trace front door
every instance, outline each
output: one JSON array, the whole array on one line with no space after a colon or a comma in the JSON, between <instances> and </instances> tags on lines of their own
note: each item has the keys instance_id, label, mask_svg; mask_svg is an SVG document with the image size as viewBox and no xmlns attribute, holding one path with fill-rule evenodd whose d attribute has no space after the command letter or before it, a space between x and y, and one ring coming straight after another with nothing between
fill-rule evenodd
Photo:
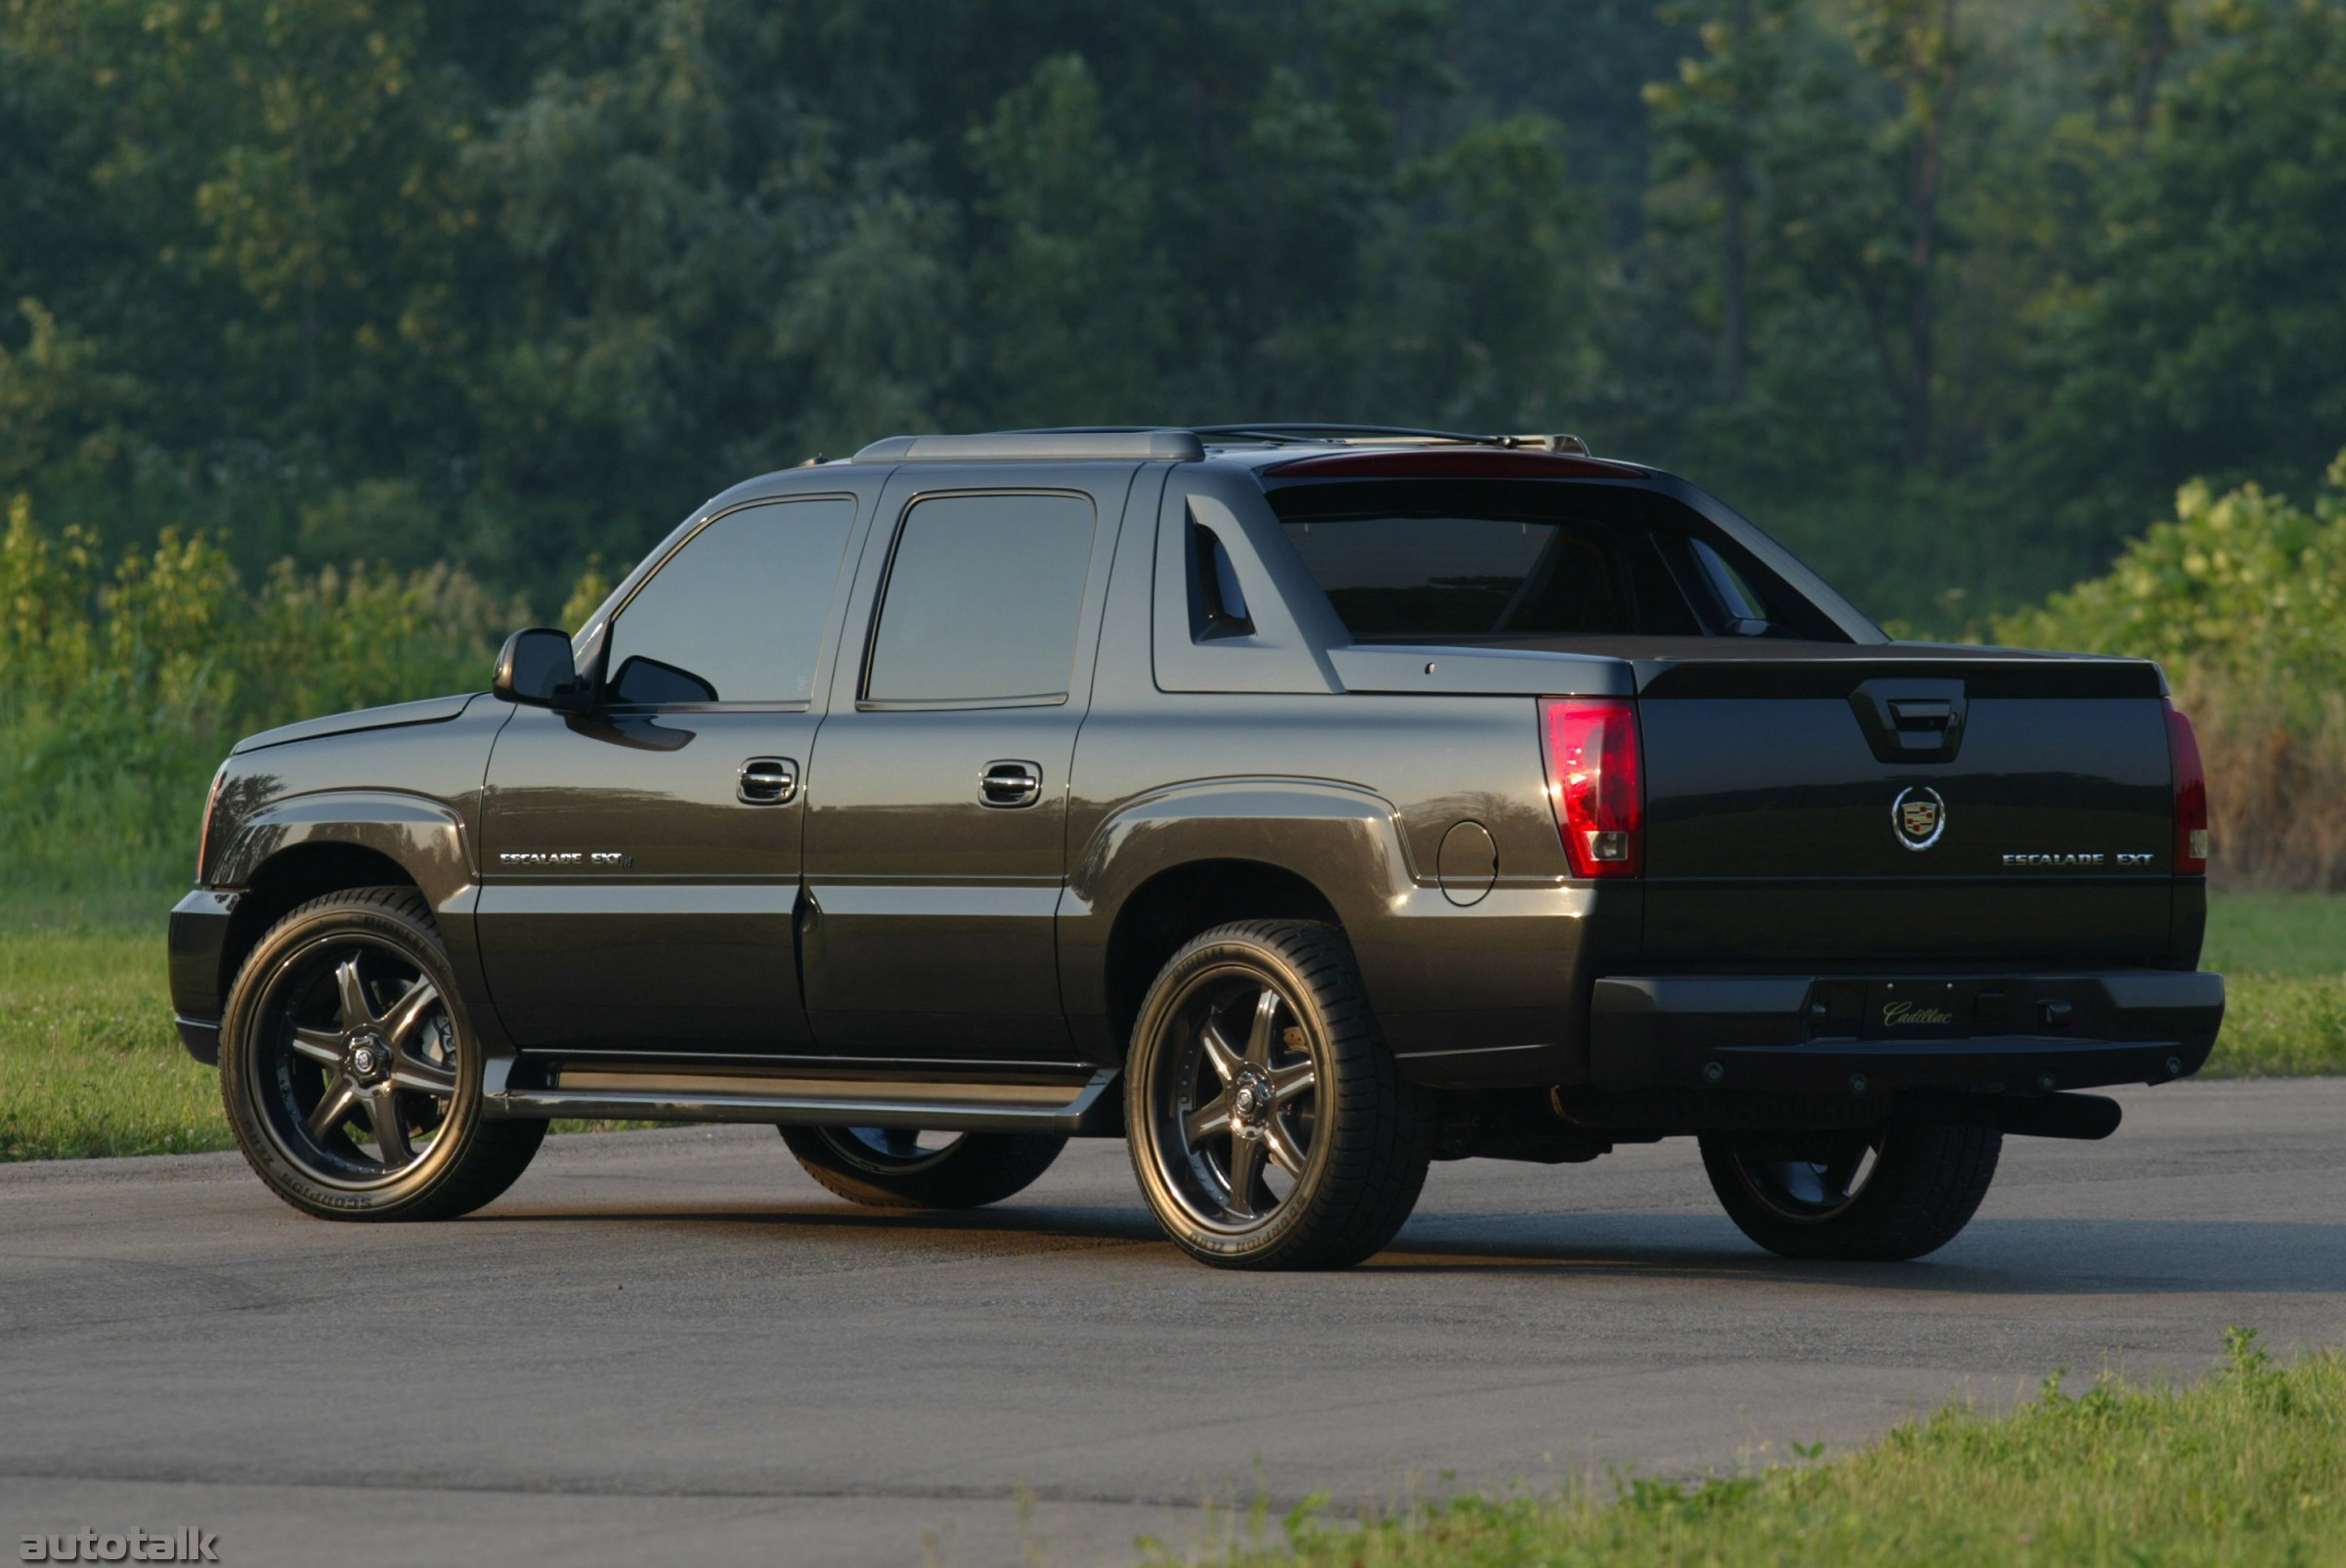
<instances>
[{"instance_id":1,"label":"front door","mask_svg":"<svg viewBox=\"0 0 2346 1568\"><path fill-rule=\"evenodd\" d=\"M793 947L800 882L805 782L837 624L835 602L857 513L853 499L834 497L752 504L720 514L688 538L617 612L604 642L600 701L585 716L525 707L502 730L490 761L482 838L484 875L478 928L488 984L505 1028L523 1049L756 1055L804 1049L809 1037Z\"/></svg>"},{"instance_id":2,"label":"front door","mask_svg":"<svg viewBox=\"0 0 2346 1568\"><path fill-rule=\"evenodd\" d=\"M872 548L856 604L876 604L858 670L843 664L811 770L805 867L810 902L803 948L808 1006L817 1042L831 1056L1013 1064L1073 1061L1059 992L1054 918L1064 879L1069 765L1087 696L1108 557L1132 469L1118 468L1098 493L1063 489L955 488L931 472L892 480L880 516L897 523L890 549Z\"/></svg>"}]
</instances>

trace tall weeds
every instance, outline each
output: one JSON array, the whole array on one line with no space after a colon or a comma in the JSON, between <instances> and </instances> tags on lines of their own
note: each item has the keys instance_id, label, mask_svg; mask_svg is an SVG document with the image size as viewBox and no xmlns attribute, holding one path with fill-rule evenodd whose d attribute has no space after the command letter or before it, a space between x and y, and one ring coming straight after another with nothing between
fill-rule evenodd
<instances>
[{"instance_id":1,"label":"tall weeds","mask_svg":"<svg viewBox=\"0 0 2346 1568\"><path fill-rule=\"evenodd\" d=\"M16 887L149 884L180 876L193 854L196 818L212 769L239 736L303 716L482 686L497 639L528 620L527 609L446 565L405 574L362 565L304 575L282 565L248 588L215 541L166 533L153 548L129 551L109 564L80 531L44 532L22 496L11 501L0 544L0 883Z\"/></svg>"}]
</instances>

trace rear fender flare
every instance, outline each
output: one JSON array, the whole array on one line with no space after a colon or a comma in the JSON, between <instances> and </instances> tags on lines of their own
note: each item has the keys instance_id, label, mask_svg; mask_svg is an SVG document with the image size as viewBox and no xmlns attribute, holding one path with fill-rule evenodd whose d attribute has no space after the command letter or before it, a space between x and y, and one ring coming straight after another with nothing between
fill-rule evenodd
<instances>
[{"instance_id":1,"label":"rear fender flare","mask_svg":"<svg viewBox=\"0 0 2346 1568\"><path fill-rule=\"evenodd\" d=\"M1106 1015L1108 943L1118 916L1134 893L1164 872L1202 861L1246 861L1288 872L1319 892L1350 934L1375 930L1420 886L1391 803L1366 789L1333 781L1266 777L1195 781L1168 787L1128 801L1100 823L1076 856L1059 907L1063 998L1070 1015ZM1374 1002L1377 977L1364 973Z\"/></svg>"}]
</instances>

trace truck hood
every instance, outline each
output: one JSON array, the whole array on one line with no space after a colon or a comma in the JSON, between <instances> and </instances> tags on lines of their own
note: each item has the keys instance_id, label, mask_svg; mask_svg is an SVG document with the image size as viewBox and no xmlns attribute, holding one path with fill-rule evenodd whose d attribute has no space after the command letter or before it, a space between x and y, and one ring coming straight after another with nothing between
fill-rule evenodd
<instances>
[{"instance_id":1,"label":"truck hood","mask_svg":"<svg viewBox=\"0 0 2346 1568\"><path fill-rule=\"evenodd\" d=\"M359 731L450 721L462 714L473 701L487 694L477 692L438 697L331 715L280 726L241 739L232 750L233 757L279 745Z\"/></svg>"}]
</instances>

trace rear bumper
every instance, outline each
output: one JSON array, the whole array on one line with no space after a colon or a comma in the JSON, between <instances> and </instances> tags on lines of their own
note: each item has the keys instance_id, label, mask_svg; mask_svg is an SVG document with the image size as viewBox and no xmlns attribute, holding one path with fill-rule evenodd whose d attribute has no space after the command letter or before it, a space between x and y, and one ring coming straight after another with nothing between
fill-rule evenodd
<instances>
[{"instance_id":1,"label":"rear bumper","mask_svg":"<svg viewBox=\"0 0 2346 1568\"><path fill-rule=\"evenodd\" d=\"M1611 977L1595 981L1590 1029L1590 1083L1599 1090L1681 1089L1830 1095L1841 1098L1905 1089L1952 1089L2016 1095L2172 1079L2198 1071L2212 1051L2225 1008L2223 978L2214 974L2137 971L2106 974L1932 977L1928 984L1950 986L1951 1033L1927 1038L1871 1037L1866 1002L1876 981L1826 977Z\"/></svg>"},{"instance_id":2,"label":"rear bumper","mask_svg":"<svg viewBox=\"0 0 2346 1568\"><path fill-rule=\"evenodd\" d=\"M217 1065L220 1022L223 1010L222 960L237 893L200 889L190 892L171 911L168 930L169 986L178 1033L192 1056L207 1065Z\"/></svg>"}]
</instances>

